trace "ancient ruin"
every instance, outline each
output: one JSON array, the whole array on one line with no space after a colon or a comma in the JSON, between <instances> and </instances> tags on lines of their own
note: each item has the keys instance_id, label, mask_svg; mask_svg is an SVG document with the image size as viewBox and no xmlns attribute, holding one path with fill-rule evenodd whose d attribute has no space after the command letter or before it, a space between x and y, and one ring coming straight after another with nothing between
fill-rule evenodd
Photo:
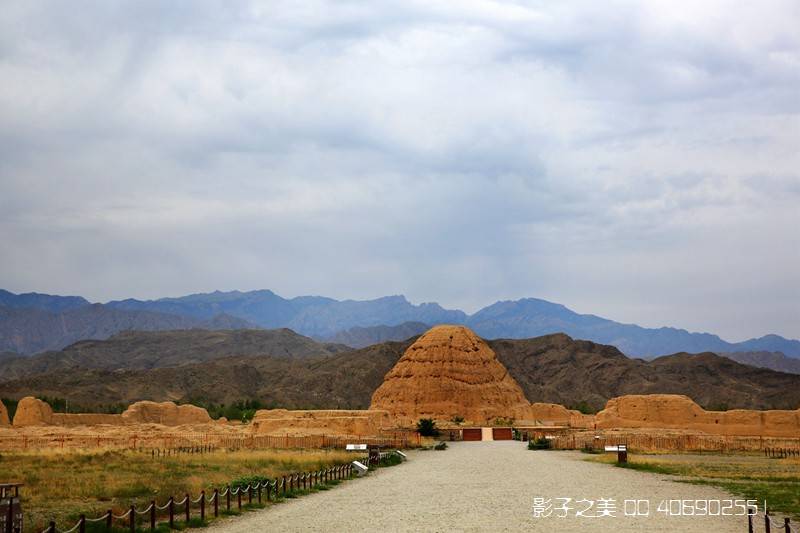
<instances>
[{"instance_id":1,"label":"ancient ruin","mask_svg":"<svg viewBox=\"0 0 800 533\"><path fill-rule=\"evenodd\" d=\"M383 383L373 394L370 408L388 411L398 425L412 426L421 418L432 418L446 421L459 416L472 423L483 424L490 423L498 418L514 416L515 412L524 412L530 406L521 389L486 343L465 326L436 326L421 336L415 343L411 345L385 378Z\"/></svg>"},{"instance_id":2,"label":"ancient ruin","mask_svg":"<svg viewBox=\"0 0 800 533\"><path fill-rule=\"evenodd\" d=\"M192 405L177 405L171 402L142 401L132 404L123 414L55 414L47 403L28 396L19 401L12 429L43 427L78 428L82 426L104 427L109 431L140 432L138 427L163 428L186 425L202 426L204 431L226 434L313 436L376 436L395 429L413 429L421 418L434 418L440 428L460 430L464 426L515 426L519 428L552 428L560 431L587 430L625 430L674 431L716 435L778 437L800 437L800 410L753 411L749 410L707 411L686 396L663 394L622 396L609 400L604 409L595 415L586 415L557 404L530 402L487 343L464 326L437 326L428 331L409 347L374 393L369 410L295 410L277 409L257 411L251 425L212 420L206 410ZM7 410L0 402L0 426L10 426Z\"/></svg>"},{"instance_id":3,"label":"ancient ruin","mask_svg":"<svg viewBox=\"0 0 800 533\"><path fill-rule=\"evenodd\" d=\"M728 435L784 437L800 437L800 410L780 410L758 411L748 410L706 411L687 396L663 394L652 395L630 395L614 398L608 401L605 408L595 416L597 429L637 428L660 428L689 430L720 435Z\"/></svg>"},{"instance_id":4,"label":"ancient ruin","mask_svg":"<svg viewBox=\"0 0 800 533\"><path fill-rule=\"evenodd\" d=\"M391 426L389 413L381 410L296 410L275 409L257 411L252 422L252 433L259 435L326 435L335 436L378 435L382 430Z\"/></svg>"},{"instance_id":5,"label":"ancient ruin","mask_svg":"<svg viewBox=\"0 0 800 533\"><path fill-rule=\"evenodd\" d=\"M7 409L6 408L2 401L0 401L0 427L6 427L10 425L10 421Z\"/></svg>"},{"instance_id":6,"label":"ancient ruin","mask_svg":"<svg viewBox=\"0 0 800 533\"><path fill-rule=\"evenodd\" d=\"M13 427L45 426L49 425L70 427L75 426L85 426L102 425L123 426L137 424L158 424L168 426L175 426L187 424L201 424L213 422L206 410L192 405L177 405L172 402L164 402L160 403L145 401L134 403L123 414L76 414L54 413L50 405L43 401L32 397L26 397L19 401L13 423Z\"/></svg>"}]
</instances>

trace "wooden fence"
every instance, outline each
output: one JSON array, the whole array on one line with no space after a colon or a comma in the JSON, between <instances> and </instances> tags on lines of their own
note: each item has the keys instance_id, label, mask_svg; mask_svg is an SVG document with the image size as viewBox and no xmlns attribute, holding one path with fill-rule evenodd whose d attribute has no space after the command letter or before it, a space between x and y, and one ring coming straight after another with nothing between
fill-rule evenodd
<instances>
[{"instance_id":1,"label":"wooden fence","mask_svg":"<svg viewBox=\"0 0 800 533\"><path fill-rule=\"evenodd\" d=\"M67 530L58 529L55 522L51 521L41 533L86 533L87 524L100 523L108 530L121 526L133 533L140 529L148 527L155 531L159 520L165 520L170 529L175 529L177 517L188 523L194 518L199 518L201 522L205 521L208 513L215 518L220 515L220 506L226 514L232 512L232 504L241 512L244 499L249 506L256 502L260 505L263 500L273 501L299 491L305 491L333 481L349 479L354 474L351 462L316 471L292 474L249 484L245 486L228 484L224 489L214 488L208 493L204 490L194 499L187 492L179 502L173 495L161 506L154 499L144 509L138 509L134 503L123 514L115 514L111 508L99 517L88 518L82 513L77 523ZM369 466L369 457L360 460Z\"/></svg>"},{"instance_id":2,"label":"wooden fence","mask_svg":"<svg viewBox=\"0 0 800 533\"><path fill-rule=\"evenodd\" d=\"M800 450L800 438L789 438L745 436L689 435L677 435L667 436L633 433L609 436L577 435L569 435L557 436L551 439L551 449L583 449L588 448L601 449L606 445L616 445L623 444L627 445L629 451L666 451L689 452L717 452L721 453L738 452L763 452L769 449Z\"/></svg>"}]
</instances>

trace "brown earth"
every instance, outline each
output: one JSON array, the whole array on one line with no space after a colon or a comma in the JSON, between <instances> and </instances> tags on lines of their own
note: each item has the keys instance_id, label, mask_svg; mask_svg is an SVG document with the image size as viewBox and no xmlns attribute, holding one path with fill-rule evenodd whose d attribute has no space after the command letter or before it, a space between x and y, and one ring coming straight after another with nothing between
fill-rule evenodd
<instances>
[{"instance_id":1,"label":"brown earth","mask_svg":"<svg viewBox=\"0 0 800 533\"><path fill-rule=\"evenodd\" d=\"M651 428L682 429L722 435L755 435L775 437L800 437L800 410L778 410L756 411L750 410L706 411L686 396L657 394L655 395L630 395L611 399L603 410L595 416L598 429L637 428Z\"/></svg>"},{"instance_id":2,"label":"brown earth","mask_svg":"<svg viewBox=\"0 0 800 533\"><path fill-rule=\"evenodd\" d=\"M393 427L389 415L386 411L371 410L296 410L274 409L274 410L258 410L252 422L252 432L257 435L318 435L367 436L380 434L381 430Z\"/></svg>"},{"instance_id":3,"label":"brown earth","mask_svg":"<svg viewBox=\"0 0 800 533\"><path fill-rule=\"evenodd\" d=\"M34 356L0 359L0 382L38 375L77 369L142 370L190 365L232 356L270 356L278 358L302 358L323 357L352 350L344 345L318 342L287 329L263 330L242 329L213 331L209 330L192 329L172 331L127 331L119 333L106 340L86 340L77 342L59 351L46 352Z\"/></svg>"},{"instance_id":4,"label":"brown earth","mask_svg":"<svg viewBox=\"0 0 800 533\"><path fill-rule=\"evenodd\" d=\"M43 401L33 397L26 397L19 401L13 424L15 428L49 425L70 427L75 426L87 426L104 425L121 426L141 424L156 424L168 426L175 426L191 424L207 424L213 422L206 410L192 405L177 405L171 402L158 403L145 401L135 403L120 415L83 413L76 414L54 413L50 405Z\"/></svg>"},{"instance_id":5,"label":"brown earth","mask_svg":"<svg viewBox=\"0 0 800 533\"><path fill-rule=\"evenodd\" d=\"M0 402L0 427L5 427L10 426L10 421L8 412L5 406L1 400Z\"/></svg>"},{"instance_id":6,"label":"brown earth","mask_svg":"<svg viewBox=\"0 0 800 533\"><path fill-rule=\"evenodd\" d=\"M530 339L516 340L495 340L487 342L522 388L529 400L561 404L571 407L583 402L595 410L601 409L610 398L632 394L680 394L688 396L705 408L796 409L800 404L800 375L787 374L763 368L755 368L712 353L692 354L683 353L662 357L649 361L628 358L616 348L587 341L574 340L562 333Z\"/></svg>"},{"instance_id":7,"label":"brown earth","mask_svg":"<svg viewBox=\"0 0 800 533\"><path fill-rule=\"evenodd\" d=\"M421 418L448 420L458 415L471 423L483 424L500 417L514 417L514 413L522 413L529 408L529 403L519 386L486 343L465 326L436 326L425 333L412 344L388 374L373 395L370 408L388 411L395 422L401 425L413 425Z\"/></svg>"},{"instance_id":8,"label":"brown earth","mask_svg":"<svg viewBox=\"0 0 800 533\"><path fill-rule=\"evenodd\" d=\"M171 368L124 370L70 368L0 383L0 397L17 399L30 395L66 398L73 405L92 410L146 399L187 403L213 402L229 404L238 400L259 399L266 405L294 409L367 409L374 392L411 343L407 341L385 343L334 355L291 359L265 356L220 358ZM614 347L578 340L560 334L524 340L494 340L487 343L522 389L527 399L533 402L560 404L573 408L583 402L595 410L601 409L609 399L626 394L681 394L689 396L704 408L795 409L800 405L800 376L747 366L713 354L678 354L649 361L627 358ZM76 355L71 364L81 365L81 358ZM96 358L102 358L102 351L98 349Z\"/></svg>"}]
</instances>

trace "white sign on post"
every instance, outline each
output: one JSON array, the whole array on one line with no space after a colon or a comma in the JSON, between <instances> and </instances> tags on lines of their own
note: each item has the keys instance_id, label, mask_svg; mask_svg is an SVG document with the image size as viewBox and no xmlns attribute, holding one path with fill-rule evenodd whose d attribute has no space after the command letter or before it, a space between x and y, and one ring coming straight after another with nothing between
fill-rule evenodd
<instances>
[{"instance_id":1,"label":"white sign on post","mask_svg":"<svg viewBox=\"0 0 800 533\"><path fill-rule=\"evenodd\" d=\"M358 476L363 476L368 471L368 467L358 461L353 461L352 464L355 468Z\"/></svg>"}]
</instances>

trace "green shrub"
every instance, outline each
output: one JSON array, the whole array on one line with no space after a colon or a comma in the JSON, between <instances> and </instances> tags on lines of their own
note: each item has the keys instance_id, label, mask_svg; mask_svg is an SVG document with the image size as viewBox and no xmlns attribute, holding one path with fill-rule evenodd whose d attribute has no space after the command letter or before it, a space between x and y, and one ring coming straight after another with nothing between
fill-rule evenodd
<instances>
[{"instance_id":1,"label":"green shrub","mask_svg":"<svg viewBox=\"0 0 800 533\"><path fill-rule=\"evenodd\" d=\"M582 400L577 403L569 405L567 409L576 410L584 414L595 414L599 411L585 400Z\"/></svg>"},{"instance_id":2,"label":"green shrub","mask_svg":"<svg viewBox=\"0 0 800 533\"><path fill-rule=\"evenodd\" d=\"M437 428L434 420L429 418L423 418L418 421L417 426L417 430L421 436L429 436L433 437L438 436L439 432Z\"/></svg>"},{"instance_id":3,"label":"green shrub","mask_svg":"<svg viewBox=\"0 0 800 533\"><path fill-rule=\"evenodd\" d=\"M544 437L540 437L535 439L528 442L528 450L535 450L550 449L551 445L550 440Z\"/></svg>"}]
</instances>

